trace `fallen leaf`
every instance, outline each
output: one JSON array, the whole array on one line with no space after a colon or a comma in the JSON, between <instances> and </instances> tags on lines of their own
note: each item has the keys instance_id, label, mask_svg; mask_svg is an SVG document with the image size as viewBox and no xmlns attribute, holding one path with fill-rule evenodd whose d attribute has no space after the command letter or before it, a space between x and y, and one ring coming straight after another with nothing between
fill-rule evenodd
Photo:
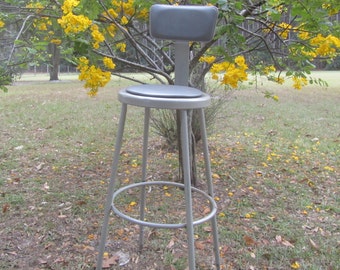
<instances>
[{"instance_id":1,"label":"fallen leaf","mask_svg":"<svg viewBox=\"0 0 340 270\"><path fill-rule=\"evenodd\" d=\"M291 247L294 248L294 245L288 241L282 238L283 237L279 235L278 234L275 238L278 243L283 245L287 247Z\"/></svg>"},{"instance_id":2,"label":"fallen leaf","mask_svg":"<svg viewBox=\"0 0 340 270\"><path fill-rule=\"evenodd\" d=\"M102 268L106 269L111 268L112 265L117 265L119 261L119 256L115 254L114 256L113 254L113 256L103 260L102 267Z\"/></svg>"},{"instance_id":3,"label":"fallen leaf","mask_svg":"<svg viewBox=\"0 0 340 270\"><path fill-rule=\"evenodd\" d=\"M79 206L85 205L88 203L84 200L80 200L75 203L75 204Z\"/></svg>"},{"instance_id":4,"label":"fallen leaf","mask_svg":"<svg viewBox=\"0 0 340 270\"><path fill-rule=\"evenodd\" d=\"M220 179L220 177L217 173L213 173L212 176L212 178L216 179Z\"/></svg>"},{"instance_id":5,"label":"fallen leaf","mask_svg":"<svg viewBox=\"0 0 340 270\"><path fill-rule=\"evenodd\" d=\"M246 245L249 246L255 246L257 244L255 240L249 236L247 235L246 234L243 238L244 240Z\"/></svg>"},{"instance_id":6,"label":"fallen leaf","mask_svg":"<svg viewBox=\"0 0 340 270\"><path fill-rule=\"evenodd\" d=\"M38 263L41 264L47 264L47 261L42 259L38 259Z\"/></svg>"},{"instance_id":7,"label":"fallen leaf","mask_svg":"<svg viewBox=\"0 0 340 270\"><path fill-rule=\"evenodd\" d=\"M22 145L16 147L13 149L17 150L21 150L25 147Z\"/></svg>"},{"instance_id":8,"label":"fallen leaf","mask_svg":"<svg viewBox=\"0 0 340 270\"><path fill-rule=\"evenodd\" d=\"M289 242L290 241L284 240L282 241L282 245L287 246L285 247L290 247L294 248L294 245Z\"/></svg>"},{"instance_id":9,"label":"fallen leaf","mask_svg":"<svg viewBox=\"0 0 340 270\"><path fill-rule=\"evenodd\" d=\"M42 169L45 164L46 163L39 163L36 167L37 172L38 171L42 170Z\"/></svg>"},{"instance_id":10,"label":"fallen leaf","mask_svg":"<svg viewBox=\"0 0 340 270\"><path fill-rule=\"evenodd\" d=\"M202 229L206 232L212 232L212 228L209 226L207 226Z\"/></svg>"},{"instance_id":11,"label":"fallen leaf","mask_svg":"<svg viewBox=\"0 0 340 270\"><path fill-rule=\"evenodd\" d=\"M319 250L319 246L311 239L310 238L310 243L312 247L316 250Z\"/></svg>"},{"instance_id":12,"label":"fallen leaf","mask_svg":"<svg viewBox=\"0 0 340 270\"><path fill-rule=\"evenodd\" d=\"M203 211L203 214L206 215L210 213L211 211L210 207L205 207Z\"/></svg>"},{"instance_id":13,"label":"fallen leaf","mask_svg":"<svg viewBox=\"0 0 340 270\"><path fill-rule=\"evenodd\" d=\"M47 190L45 191L49 190L50 187L48 185L46 181L43 186L43 190Z\"/></svg>"},{"instance_id":14,"label":"fallen leaf","mask_svg":"<svg viewBox=\"0 0 340 270\"><path fill-rule=\"evenodd\" d=\"M10 206L8 203L6 203L3 205L2 212L5 213L9 210Z\"/></svg>"},{"instance_id":15,"label":"fallen leaf","mask_svg":"<svg viewBox=\"0 0 340 270\"><path fill-rule=\"evenodd\" d=\"M172 238L166 247L166 248L170 249L174 246L174 242L175 243L173 238Z\"/></svg>"},{"instance_id":16,"label":"fallen leaf","mask_svg":"<svg viewBox=\"0 0 340 270\"><path fill-rule=\"evenodd\" d=\"M195 243L195 247L200 250L203 250L205 247L205 245L203 241L196 241Z\"/></svg>"},{"instance_id":17,"label":"fallen leaf","mask_svg":"<svg viewBox=\"0 0 340 270\"><path fill-rule=\"evenodd\" d=\"M276 235L278 236L275 236L276 241L279 243L283 242L282 241L282 237L280 235Z\"/></svg>"}]
</instances>

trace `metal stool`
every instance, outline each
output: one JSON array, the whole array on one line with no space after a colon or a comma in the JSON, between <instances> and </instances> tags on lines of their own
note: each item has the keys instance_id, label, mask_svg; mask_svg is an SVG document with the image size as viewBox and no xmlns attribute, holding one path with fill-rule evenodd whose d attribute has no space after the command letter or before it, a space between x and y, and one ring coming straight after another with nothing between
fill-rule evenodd
<instances>
[{"instance_id":1,"label":"metal stool","mask_svg":"<svg viewBox=\"0 0 340 270\"><path fill-rule=\"evenodd\" d=\"M189 270L195 270L194 224L195 225L211 220L216 268L220 270L219 246L216 216L217 206L213 197L213 189L205 123L204 108L210 104L210 96L197 89L187 86L189 74L189 41L209 41L213 38L217 15L217 9L212 6L186 6L152 5L150 12L150 33L153 38L175 40L175 85L141 85L129 87L119 92L118 98L122 106L115 146L112 168L112 172L109 186L101 235L97 265L97 270L102 269L102 262L108 230L108 224L111 211L120 217L131 222L139 224L140 228L140 247L142 247L143 239L143 226L158 228L178 228L185 227L187 232ZM180 135L183 167L184 184L165 181L146 181L149 125L151 108L176 110L180 113L181 129ZM142 182L131 184L114 191L117 171L122 143L125 122L128 105L145 107L143 145L142 172ZM175 224L169 224L149 222L144 220L145 202L145 187L152 185L166 185L179 187L184 189L185 207L185 223ZM198 110L199 114L205 164L205 169L208 191L203 191L191 186L191 177L189 148L190 138L188 122L188 115L193 109ZM139 220L123 213L115 206L115 198L126 190L141 187L140 212ZM210 212L200 219L194 220L192 206L192 192L200 193L210 203Z\"/></svg>"}]
</instances>

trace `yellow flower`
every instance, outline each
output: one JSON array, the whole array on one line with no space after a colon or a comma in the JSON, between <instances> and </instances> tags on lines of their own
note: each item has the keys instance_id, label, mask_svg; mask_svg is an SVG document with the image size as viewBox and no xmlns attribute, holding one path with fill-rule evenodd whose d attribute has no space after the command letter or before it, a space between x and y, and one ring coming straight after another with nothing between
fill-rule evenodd
<instances>
[{"instance_id":1,"label":"yellow flower","mask_svg":"<svg viewBox=\"0 0 340 270\"><path fill-rule=\"evenodd\" d=\"M279 97L276 95L274 95L272 96L273 100L278 101L279 101Z\"/></svg>"},{"instance_id":2,"label":"yellow flower","mask_svg":"<svg viewBox=\"0 0 340 270\"><path fill-rule=\"evenodd\" d=\"M108 57L104 57L103 60L104 65L108 68L110 69L114 69L116 65L113 63L112 59Z\"/></svg>"},{"instance_id":3,"label":"yellow flower","mask_svg":"<svg viewBox=\"0 0 340 270\"><path fill-rule=\"evenodd\" d=\"M109 16L107 17L116 18L118 17L118 13L113 9L111 8L107 10L107 13L104 13L104 16L108 16L107 15Z\"/></svg>"},{"instance_id":4,"label":"yellow flower","mask_svg":"<svg viewBox=\"0 0 340 270\"><path fill-rule=\"evenodd\" d=\"M298 90L300 90L303 86L307 85L308 82L306 78L304 77L294 76L292 77L293 83L293 87Z\"/></svg>"},{"instance_id":5,"label":"yellow flower","mask_svg":"<svg viewBox=\"0 0 340 270\"><path fill-rule=\"evenodd\" d=\"M279 32L278 33L283 39L287 39L290 31L292 28L292 26L291 25L284 22L281 22L278 26L281 28Z\"/></svg>"},{"instance_id":6,"label":"yellow flower","mask_svg":"<svg viewBox=\"0 0 340 270\"><path fill-rule=\"evenodd\" d=\"M97 94L98 90L99 87L103 87L110 81L111 77L111 72L106 72L101 70L100 68L93 65L89 66L89 61L86 57L82 57L78 59L78 67L77 67L80 72L79 76L79 80L84 81L85 81L85 86L83 87L91 89L88 93L89 96L94 96Z\"/></svg>"},{"instance_id":7,"label":"yellow flower","mask_svg":"<svg viewBox=\"0 0 340 270\"><path fill-rule=\"evenodd\" d=\"M64 14L68 14L68 13L72 12L73 8L79 5L80 1L81 0L65 0L62 6L62 9Z\"/></svg>"},{"instance_id":8,"label":"yellow flower","mask_svg":"<svg viewBox=\"0 0 340 270\"><path fill-rule=\"evenodd\" d=\"M41 23L38 25L38 29L42 31L46 31L47 29L47 25L45 23Z\"/></svg>"},{"instance_id":9,"label":"yellow flower","mask_svg":"<svg viewBox=\"0 0 340 270\"><path fill-rule=\"evenodd\" d=\"M245 58L242 56L237 56L235 59L235 63L239 66L243 68L247 69L247 65L245 63Z\"/></svg>"},{"instance_id":10,"label":"yellow flower","mask_svg":"<svg viewBox=\"0 0 340 270\"><path fill-rule=\"evenodd\" d=\"M113 4L115 10L118 14L122 12L127 15L129 16L133 16L136 13L134 5L135 5L134 0L120 1L122 0L113 0L112 2L112 6Z\"/></svg>"},{"instance_id":11,"label":"yellow flower","mask_svg":"<svg viewBox=\"0 0 340 270\"><path fill-rule=\"evenodd\" d=\"M32 2L28 4L27 3L26 8L36 9L37 13L41 12L44 8L44 6L40 3L32 3Z\"/></svg>"},{"instance_id":12,"label":"yellow flower","mask_svg":"<svg viewBox=\"0 0 340 270\"><path fill-rule=\"evenodd\" d=\"M295 261L291 264L291 268L294 269L299 269L300 268L300 264L296 261Z\"/></svg>"},{"instance_id":13,"label":"yellow flower","mask_svg":"<svg viewBox=\"0 0 340 270\"><path fill-rule=\"evenodd\" d=\"M80 65L83 66L90 64L89 63L89 61L86 57L82 56L84 57L80 57L78 60ZM79 66L78 67L79 69Z\"/></svg>"},{"instance_id":14,"label":"yellow flower","mask_svg":"<svg viewBox=\"0 0 340 270\"><path fill-rule=\"evenodd\" d=\"M149 15L149 10L146 8L144 8L140 11L139 12L137 16L137 18L142 19L146 19L144 20L148 19Z\"/></svg>"},{"instance_id":15,"label":"yellow flower","mask_svg":"<svg viewBox=\"0 0 340 270\"><path fill-rule=\"evenodd\" d=\"M307 40L310 36L310 34L306 31L300 31L298 35L299 38L303 40Z\"/></svg>"},{"instance_id":16,"label":"yellow flower","mask_svg":"<svg viewBox=\"0 0 340 270\"><path fill-rule=\"evenodd\" d=\"M129 21L128 20L126 17L127 16L123 16L121 19L121 24L124 25L128 24Z\"/></svg>"},{"instance_id":17,"label":"yellow flower","mask_svg":"<svg viewBox=\"0 0 340 270\"><path fill-rule=\"evenodd\" d=\"M75 15L72 13L67 13L69 14L62 16L59 20L58 18L58 22L64 30L66 34L83 32L84 31L88 29L88 27L93 23L90 19L83 15Z\"/></svg>"},{"instance_id":18,"label":"yellow flower","mask_svg":"<svg viewBox=\"0 0 340 270\"><path fill-rule=\"evenodd\" d=\"M216 59L216 57L214 56L204 56L200 57L199 61L202 62L204 62L208 64L212 64Z\"/></svg>"},{"instance_id":19,"label":"yellow flower","mask_svg":"<svg viewBox=\"0 0 340 270\"><path fill-rule=\"evenodd\" d=\"M117 43L116 46L121 52L126 52L126 44L124 43Z\"/></svg>"},{"instance_id":20,"label":"yellow flower","mask_svg":"<svg viewBox=\"0 0 340 270\"><path fill-rule=\"evenodd\" d=\"M265 75L267 75L272 72L275 72L276 70L276 68L272 65L265 67L263 71Z\"/></svg>"},{"instance_id":21,"label":"yellow flower","mask_svg":"<svg viewBox=\"0 0 340 270\"><path fill-rule=\"evenodd\" d=\"M334 168L330 166L325 166L324 169L332 172L334 171Z\"/></svg>"},{"instance_id":22,"label":"yellow flower","mask_svg":"<svg viewBox=\"0 0 340 270\"><path fill-rule=\"evenodd\" d=\"M218 216L221 218L225 217L226 216L225 213L221 212L220 212Z\"/></svg>"},{"instance_id":23,"label":"yellow flower","mask_svg":"<svg viewBox=\"0 0 340 270\"><path fill-rule=\"evenodd\" d=\"M57 45L59 45L63 42L59 39L51 39L50 42Z\"/></svg>"},{"instance_id":24,"label":"yellow flower","mask_svg":"<svg viewBox=\"0 0 340 270\"><path fill-rule=\"evenodd\" d=\"M104 41L105 39L104 35L99 31L99 29L98 25L94 24L91 27L91 33L92 37L95 41L99 43Z\"/></svg>"},{"instance_id":25,"label":"yellow flower","mask_svg":"<svg viewBox=\"0 0 340 270\"><path fill-rule=\"evenodd\" d=\"M234 61L234 63L227 62L227 61L219 63L214 63L212 66L210 70L212 74L212 78L215 79L219 79L217 73L225 72L222 79L222 84L228 85L234 88L237 88L239 82L247 80L247 75L246 71L248 67L245 62L245 60L243 56L237 56Z\"/></svg>"},{"instance_id":26,"label":"yellow flower","mask_svg":"<svg viewBox=\"0 0 340 270\"><path fill-rule=\"evenodd\" d=\"M249 212L251 213L247 213L245 216L246 219L250 219L255 217L256 216L256 212Z\"/></svg>"},{"instance_id":27,"label":"yellow flower","mask_svg":"<svg viewBox=\"0 0 340 270\"><path fill-rule=\"evenodd\" d=\"M0 21L0 28L4 27L5 25L5 24L1 19Z\"/></svg>"},{"instance_id":28,"label":"yellow flower","mask_svg":"<svg viewBox=\"0 0 340 270\"><path fill-rule=\"evenodd\" d=\"M283 84L284 83L284 79L281 77L276 77L275 80L278 84Z\"/></svg>"},{"instance_id":29,"label":"yellow flower","mask_svg":"<svg viewBox=\"0 0 340 270\"><path fill-rule=\"evenodd\" d=\"M133 201L128 205L132 206L132 207L137 205L138 204L134 201Z\"/></svg>"},{"instance_id":30,"label":"yellow flower","mask_svg":"<svg viewBox=\"0 0 340 270\"><path fill-rule=\"evenodd\" d=\"M336 53L336 49L340 48L340 39L332 35L329 35L326 37L320 34L318 34L318 35L311 39L310 42L311 45L316 47L315 52L317 54L323 56L329 56L333 57Z\"/></svg>"},{"instance_id":31,"label":"yellow flower","mask_svg":"<svg viewBox=\"0 0 340 270\"><path fill-rule=\"evenodd\" d=\"M117 28L116 27L114 24L110 24L106 29L108 33L111 37L114 37L116 33Z\"/></svg>"}]
</instances>

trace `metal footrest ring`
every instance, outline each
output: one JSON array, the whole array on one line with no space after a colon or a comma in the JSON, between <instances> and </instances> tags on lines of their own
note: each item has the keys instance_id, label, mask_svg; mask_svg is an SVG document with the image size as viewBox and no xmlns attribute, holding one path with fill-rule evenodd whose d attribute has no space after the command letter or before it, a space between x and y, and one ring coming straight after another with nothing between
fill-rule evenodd
<instances>
[{"instance_id":1,"label":"metal footrest ring","mask_svg":"<svg viewBox=\"0 0 340 270\"><path fill-rule=\"evenodd\" d=\"M128 185L121 188L116 191L113 195L112 200L112 204L111 206L114 213L120 217L133 223L138 224L144 226L156 228L163 228L174 229L186 227L186 223L179 223L175 224L169 223L158 223L150 222L134 218L130 216L123 213L116 207L114 202L116 197L123 192L133 188L144 186L158 185L162 185L179 187L184 189L184 184L166 181L154 181L152 182L141 182ZM217 205L214 199L205 192L201 190L191 186L191 190L200 194L208 200L210 204L210 212L200 219L194 220L193 224L194 226L205 222L211 219L216 215L217 209Z\"/></svg>"}]
</instances>

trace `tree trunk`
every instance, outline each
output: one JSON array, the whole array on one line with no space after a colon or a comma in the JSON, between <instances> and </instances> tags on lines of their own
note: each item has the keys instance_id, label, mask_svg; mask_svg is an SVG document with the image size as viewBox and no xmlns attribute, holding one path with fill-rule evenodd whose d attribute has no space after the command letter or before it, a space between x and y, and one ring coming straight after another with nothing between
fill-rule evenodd
<instances>
[{"instance_id":1,"label":"tree trunk","mask_svg":"<svg viewBox=\"0 0 340 270\"><path fill-rule=\"evenodd\" d=\"M193 110L188 117L189 135L190 133L189 139L189 143L190 163L191 183L193 186L197 186L197 175L196 154L196 140L195 135L192 129L192 122ZM182 182L184 178L183 171L182 152L180 136L181 130L181 123L180 114L178 110L176 115L177 119L177 134L178 144L179 166L179 174L181 178Z\"/></svg>"},{"instance_id":2,"label":"tree trunk","mask_svg":"<svg viewBox=\"0 0 340 270\"><path fill-rule=\"evenodd\" d=\"M192 110L188 117L188 122L190 138L189 139L189 146L191 170L191 182L193 186L197 186L198 182L197 174L196 153L196 144L201 138L201 136L199 124L199 120L197 116L197 111ZM205 71L203 65L198 65L195 70L191 75L190 80L191 78L191 85L189 86L195 87L199 89L203 92L206 92L206 83L204 79ZM181 145L180 139L178 139L179 161L180 166L179 167L179 174L182 180L183 180L182 156ZM181 126L179 112L177 112L177 138L180 138L180 128Z\"/></svg>"},{"instance_id":3,"label":"tree trunk","mask_svg":"<svg viewBox=\"0 0 340 270\"><path fill-rule=\"evenodd\" d=\"M56 44L50 43L48 47L49 52L51 55L51 63L49 71L50 77L50 81L55 81L59 80L59 76L58 78L59 73L60 55L60 48Z\"/></svg>"}]
</instances>

